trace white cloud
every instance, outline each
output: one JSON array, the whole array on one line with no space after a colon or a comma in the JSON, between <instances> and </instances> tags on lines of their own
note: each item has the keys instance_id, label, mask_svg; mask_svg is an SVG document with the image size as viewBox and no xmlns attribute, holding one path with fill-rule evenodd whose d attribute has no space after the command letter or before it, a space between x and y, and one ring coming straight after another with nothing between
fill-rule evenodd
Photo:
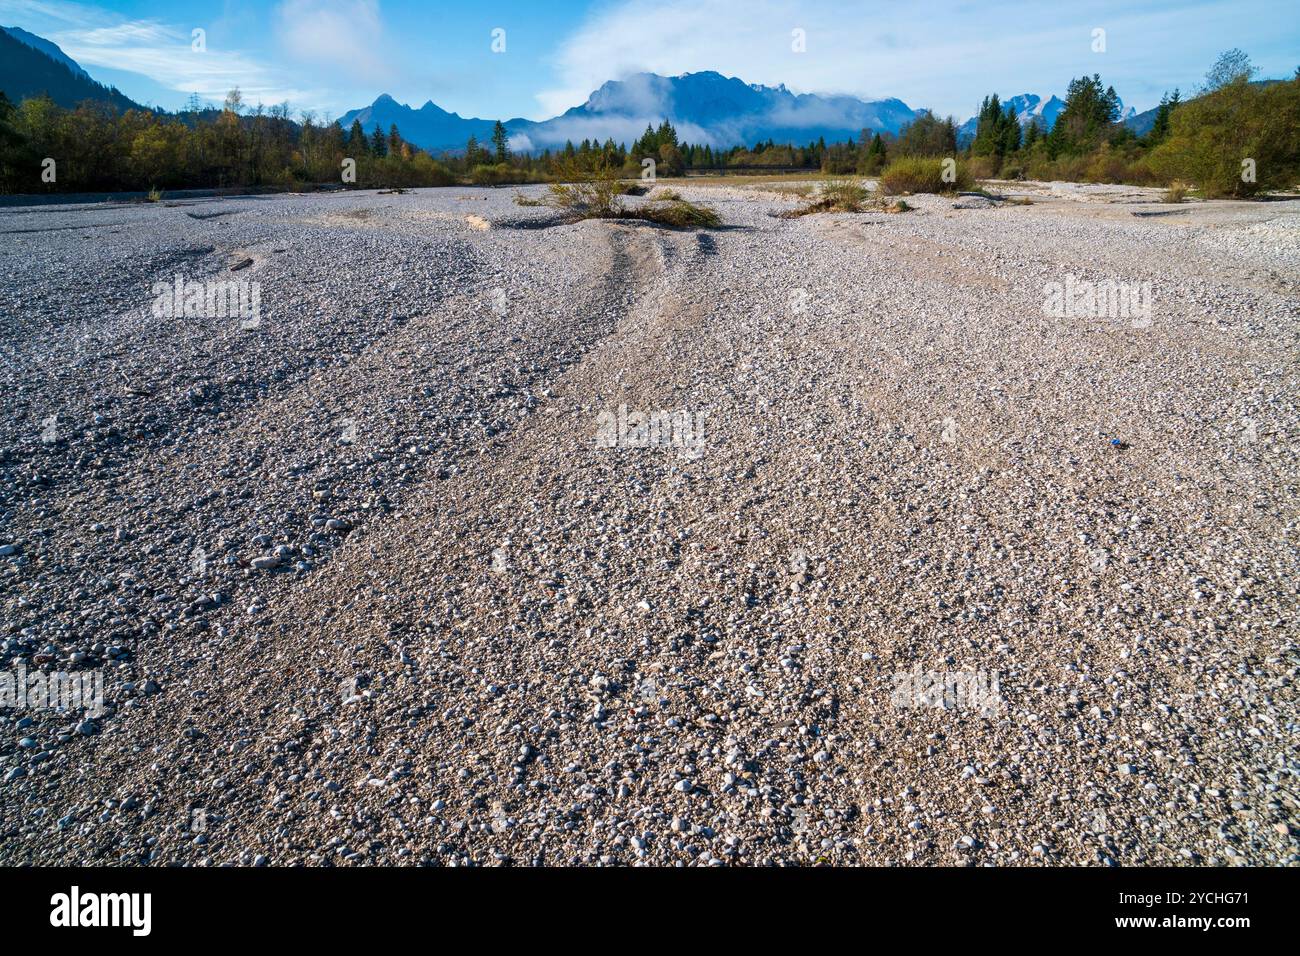
<instances>
[{"instance_id":1,"label":"white cloud","mask_svg":"<svg viewBox=\"0 0 1300 956\"><path fill-rule=\"evenodd\" d=\"M767 85L785 84L795 92L846 93L868 99L897 96L913 107L932 107L937 113L969 116L987 92L1062 94L1071 77L1098 72L1123 95L1126 87L1171 88L1183 77L1164 59L1164 76L1151 60L1167 56L1169 36L1204 37L1212 47L1242 16L1233 6L1258 6L1254 0L1208 0L1193 7L1173 0L1153 0L1139 6L1119 0L1087 0L1068 6L1048 6L1023 0L1001 0L979 5L963 0L940 0L922 5L785 0L625 0L598 11L561 45L553 60L557 82L537 95L539 119L578 105L605 81L643 70L666 75L709 70ZM1098 55L1091 50L1092 30L1100 26L1108 31L1108 53ZM792 50L792 30L806 33L806 53Z\"/></svg>"},{"instance_id":2,"label":"white cloud","mask_svg":"<svg viewBox=\"0 0 1300 956\"><path fill-rule=\"evenodd\" d=\"M532 144L542 147L562 146L567 140L577 144L586 138L600 143L610 139L630 145L645 132L647 123L658 124L663 114L656 112L638 116L616 116L604 115L588 117L558 118L546 123L544 127L532 129L528 135ZM726 127L717 127L711 132L691 123L679 122L674 125L681 141L704 145L730 145L737 139L728 134Z\"/></svg>"},{"instance_id":3,"label":"white cloud","mask_svg":"<svg viewBox=\"0 0 1300 956\"><path fill-rule=\"evenodd\" d=\"M193 50L191 32L150 20L135 20L99 27L68 29L51 34L49 38L84 67L104 67L143 74L170 89L180 92L195 92L207 100L220 101L231 87L240 86L246 103L301 102L308 94L282 82L276 72L252 61L237 51L221 49L210 42L204 52Z\"/></svg>"},{"instance_id":4,"label":"white cloud","mask_svg":"<svg viewBox=\"0 0 1300 956\"><path fill-rule=\"evenodd\" d=\"M93 75L96 67L137 73L176 93L197 93L205 100L220 103L231 88L239 86L248 105L290 102L298 106L320 102L321 92L302 89L282 71L266 65L238 50L227 48L209 30L205 53L192 49L192 25L181 27L155 19L129 19L100 7L63 0L0 0L0 12L11 19L37 20L32 31L52 41Z\"/></svg>"},{"instance_id":5,"label":"white cloud","mask_svg":"<svg viewBox=\"0 0 1300 956\"><path fill-rule=\"evenodd\" d=\"M385 40L383 24L377 0L284 0L277 9L277 31L281 46L293 59L334 70L342 79L386 83L394 78L387 53L391 45Z\"/></svg>"},{"instance_id":6,"label":"white cloud","mask_svg":"<svg viewBox=\"0 0 1300 956\"><path fill-rule=\"evenodd\" d=\"M850 92L859 95L888 95L891 81L878 57L890 47L875 39L891 15L863 4L802 3L789 0L628 0L595 16L563 44L555 60L562 85L537 94L543 112L558 113L581 102L604 81L641 70L667 75L708 69L767 85L785 84L795 91ZM794 52L792 31L799 29L806 35L806 52Z\"/></svg>"}]
</instances>

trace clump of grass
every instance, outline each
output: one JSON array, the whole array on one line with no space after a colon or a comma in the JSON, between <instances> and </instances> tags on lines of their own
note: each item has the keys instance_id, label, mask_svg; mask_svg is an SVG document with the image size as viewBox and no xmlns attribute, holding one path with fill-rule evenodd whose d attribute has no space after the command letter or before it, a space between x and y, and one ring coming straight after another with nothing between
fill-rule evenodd
<instances>
[{"instance_id":1,"label":"clump of grass","mask_svg":"<svg viewBox=\"0 0 1300 956\"><path fill-rule=\"evenodd\" d=\"M881 174L878 187L883 195L899 195L913 193L949 194L972 189L973 181L969 169L961 162L948 162L941 158L902 157L889 165Z\"/></svg>"},{"instance_id":2,"label":"clump of grass","mask_svg":"<svg viewBox=\"0 0 1300 956\"><path fill-rule=\"evenodd\" d=\"M156 187L152 187L149 191L146 198L149 203L156 203L161 201L163 197L163 192Z\"/></svg>"},{"instance_id":3,"label":"clump of grass","mask_svg":"<svg viewBox=\"0 0 1300 956\"><path fill-rule=\"evenodd\" d=\"M1187 183L1180 180L1175 179L1168 186L1163 197L1163 201L1167 203L1180 203L1184 202L1190 189Z\"/></svg>"},{"instance_id":4,"label":"clump of grass","mask_svg":"<svg viewBox=\"0 0 1300 956\"><path fill-rule=\"evenodd\" d=\"M680 193L674 189L666 187L661 187L651 195L651 199L655 201L681 201L682 197Z\"/></svg>"},{"instance_id":5,"label":"clump of grass","mask_svg":"<svg viewBox=\"0 0 1300 956\"><path fill-rule=\"evenodd\" d=\"M714 209L679 198L665 200L657 199L625 214L630 217L644 219L676 228L718 228L721 224L721 219Z\"/></svg>"},{"instance_id":6,"label":"clump of grass","mask_svg":"<svg viewBox=\"0 0 1300 956\"><path fill-rule=\"evenodd\" d=\"M513 199L515 204L522 207L539 207L547 204L543 201L538 199L534 199L520 192L515 192Z\"/></svg>"},{"instance_id":7,"label":"clump of grass","mask_svg":"<svg viewBox=\"0 0 1300 956\"><path fill-rule=\"evenodd\" d=\"M796 184L773 186L773 191L785 195L792 195L800 198L807 199L811 198L814 193L814 186L810 183L796 183Z\"/></svg>"},{"instance_id":8,"label":"clump of grass","mask_svg":"<svg viewBox=\"0 0 1300 956\"><path fill-rule=\"evenodd\" d=\"M860 181L849 179L832 180L823 184L818 195L817 204L823 207L824 211L837 212L860 212L870 197L870 192Z\"/></svg>"},{"instance_id":9,"label":"clump of grass","mask_svg":"<svg viewBox=\"0 0 1300 956\"><path fill-rule=\"evenodd\" d=\"M805 206L782 214L782 218L794 218L812 214L825 213L856 213L866 211L869 206L883 207L879 193L874 194L860 181L851 179L829 180L822 184L819 191L814 195L810 195L810 202ZM903 211L886 209L885 211Z\"/></svg>"},{"instance_id":10,"label":"clump of grass","mask_svg":"<svg viewBox=\"0 0 1300 956\"><path fill-rule=\"evenodd\" d=\"M587 166L573 159L562 162L557 170L559 181L550 184L547 203L555 208L572 213L576 218L616 218L623 212L619 198L624 188L617 171L605 161L592 166Z\"/></svg>"},{"instance_id":11,"label":"clump of grass","mask_svg":"<svg viewBox=\"0 0 1300 956\"><path fill-rule=\"evenodd\" d=\"M620 181L618 171L604 162L590 167L571 161L563 165L559 173L561 181L550 184L546 204L571 214L574 220L597 218L606 219L639 219L679 228L714 228L721 225L721 219L714 210L685 200L676 191L666 189L643 204L633 208L626 207L620 199L624 194L643 195L647 190L635 183L630 186Z\"/></svg>"}]
</instances>

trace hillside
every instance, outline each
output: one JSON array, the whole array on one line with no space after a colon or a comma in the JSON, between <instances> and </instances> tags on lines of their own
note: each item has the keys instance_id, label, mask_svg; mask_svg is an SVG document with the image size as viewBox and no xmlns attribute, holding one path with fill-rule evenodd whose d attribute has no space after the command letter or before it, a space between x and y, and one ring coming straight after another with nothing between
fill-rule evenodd
<instances>
[{"instance_id":1,"label":"hillside","mask_svg":"<svg viewBox=\"0 0 1300 956\"><path fill-rule=\"evenodd\" d=\"M72 108L87 100L109 103L121 111L144 108L116 90L95 81L53 43L15 28L0 28L0 89L11 102L17 103L24 99L46 93L60 106ZM33 40L48 46L38 49Z\"/></svg>"}]
</instances>

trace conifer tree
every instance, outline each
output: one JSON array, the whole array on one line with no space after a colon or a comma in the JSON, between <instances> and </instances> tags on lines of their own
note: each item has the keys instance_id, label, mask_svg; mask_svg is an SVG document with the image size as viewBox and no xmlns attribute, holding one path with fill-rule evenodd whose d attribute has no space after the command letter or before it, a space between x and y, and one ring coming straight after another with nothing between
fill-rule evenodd
<instances>
[{"instance_id":1,"label":"conifer tree","mask_svg":"<svg viewBox=\"0 0 1300 956\"><path fill-rule=\"evenodd\" d=\"M369 154L369 146L362 126L359 120L354 120L350 129L347 147L352 156L363 156Z\"/></svg>"},{"instance_id":2,"label":"conifer tree","mask_svg":"<svg viewBox=\"0 0 1300 956\"><path fill-rule=\"evenodd\" d=\"M506 163L508 159L508 135L506 129L501 121L497 120L494 126L492 138L496 154L496 163L501 164Z\"/></svg>"}]
</instances>

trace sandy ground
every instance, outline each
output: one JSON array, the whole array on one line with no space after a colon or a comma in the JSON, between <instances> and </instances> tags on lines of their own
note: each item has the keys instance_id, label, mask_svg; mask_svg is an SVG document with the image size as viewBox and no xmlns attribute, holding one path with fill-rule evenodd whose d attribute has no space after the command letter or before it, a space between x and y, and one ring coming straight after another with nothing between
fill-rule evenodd
<instances>
[{"instance_id":1,"label":"sandy ground","mask_svg":"<svg viewBox=\"0 0 1300 956\"><path fill-rule=\"evenodd\" d=\"M776 218L798 200L761 185L683 187L721 213L724 229L676 232L631 222L554 225L549 210L515 205L512 190L451 189L0 210L0 673L39 670L102 675L107 705L95 715L30 706L0 710L0 862L123 864L1289 864L1297 855L1297 331L1300 326L1300 201L1163 205L1150 189L1004 183L1031 205L914 196L912 212ZM258 284L257 317L160 315L155 302L178 278ZM1052 308L1051 284L1110 283L1145 289L1149 312ZM636 412L665 414L653 439L638 433Z\"/></svg>"}]
</instances>

